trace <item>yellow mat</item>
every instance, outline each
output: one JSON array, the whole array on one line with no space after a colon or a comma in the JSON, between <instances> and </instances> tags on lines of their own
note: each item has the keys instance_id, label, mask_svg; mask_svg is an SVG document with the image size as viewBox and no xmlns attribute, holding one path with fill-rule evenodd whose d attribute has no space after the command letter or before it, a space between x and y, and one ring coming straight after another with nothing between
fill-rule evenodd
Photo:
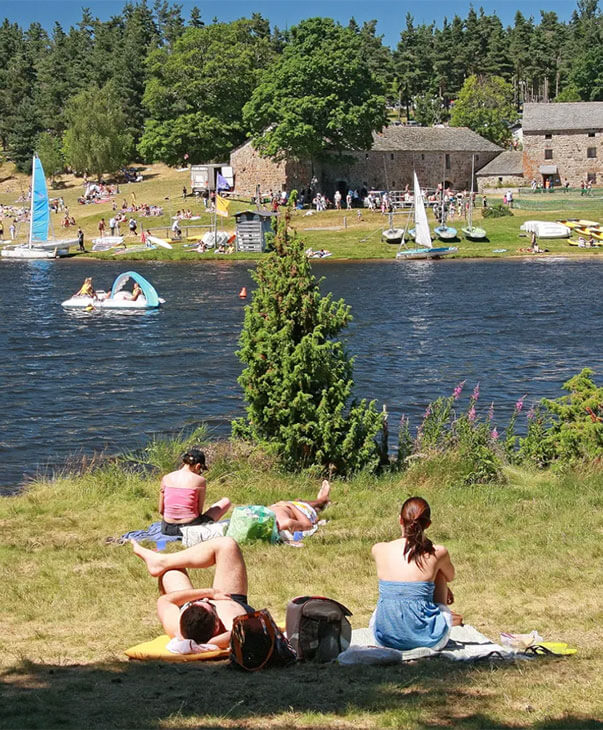
<instances>
[{"instance_id":1,"label":"yellow mat","mask_svg":"<svg viewBox=\"0 0 603 730\"><path fill-rule=\"evenodd\" d=\"M169 641L170 637L166 635L162 635L153 640L136 645L126 650L125 653L130 659L145 660L159 660L171 662L184 662L201 661L215 659L223 659L229 657L229 649L221 649L195 654L175 654L171 652L166 648Z\"/></svg>"}]
</instances>

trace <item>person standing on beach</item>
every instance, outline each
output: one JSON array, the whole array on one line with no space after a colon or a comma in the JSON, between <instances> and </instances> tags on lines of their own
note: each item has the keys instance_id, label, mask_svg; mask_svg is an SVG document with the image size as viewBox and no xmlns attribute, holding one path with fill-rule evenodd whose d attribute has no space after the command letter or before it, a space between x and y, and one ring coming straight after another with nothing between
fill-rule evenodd
<instances>
[{"instance_id":1,"label":"person standing on beach","mask_svg":"<svg viewBox=\"0 0 603 730\"><path fill-rule=\"evenodd\" d=\"M80 226L78 229L77 236L79 248L79 251L84 252L85 252L84 241L84 234Z\"/></svg>"},{"instance_id":2,"label":"person standing on beach","mask_svg":"<svg viewBox=\"0 0 603 730\"><path fill-rule=\"evenodd\" d=\"M98 224L99 237L102 238L104 237L106 225L104 219L105 218L101 218Z\"/></svg>"}]
</instances>

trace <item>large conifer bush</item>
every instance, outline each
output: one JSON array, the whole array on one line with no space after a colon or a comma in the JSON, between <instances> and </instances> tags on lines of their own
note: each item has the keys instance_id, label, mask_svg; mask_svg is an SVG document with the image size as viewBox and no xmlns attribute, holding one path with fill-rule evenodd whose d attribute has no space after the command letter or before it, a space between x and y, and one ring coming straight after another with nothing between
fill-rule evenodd
<instances>
[{"instance_id":1,"label":"large conifer bush","mask_svg":"<svg viewBox=\"0 0 603 730\"><path fill-rule=\"evenodd\" d=\"M374 471L380 463L380 451L376 438L382 427L382 415L375 410L374 403L351 401L353 362L336 336L351 320L350 309L343 300L333 301L330 295L322 296L300 239L289 231L289 215L280 223L274 243L274 251L264 257L252 275L258 286L246 311L237 354L246 367L239 378L247 405L247 417L233 421L233 435L257 442L266 442L275 449L285 467L293 471L318 464L324 471L334 470L340 475L366 468Z\"/></svg>"}]
</instances>

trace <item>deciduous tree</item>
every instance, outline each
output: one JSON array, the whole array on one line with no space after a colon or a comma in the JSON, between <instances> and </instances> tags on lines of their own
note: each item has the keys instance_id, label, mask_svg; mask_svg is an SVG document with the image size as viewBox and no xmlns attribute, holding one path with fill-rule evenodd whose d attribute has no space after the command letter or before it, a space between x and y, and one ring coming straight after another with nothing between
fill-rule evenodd
<instances>
[{"instance_id":1,"label":"deciduous tree","mask_svg":"<svg viewBox=\"0 0 603 730\"><path fill-rule=\"evenodd\" d=\"M513 87L498 76L488 76L478 77L474 75L467 79L453 108L450 122L451 126L466 126L492 142L503 145L509 141L511 136L509 124L516 120L517 114L513 105Z\"/></svg>"},{"instance_id":2,"label":"deciduous tree","mask_svg":"<svg viewBox=\"0 0 603 730\"><path fill-rule=\"evenodd\" d=\"M328 18L313 18L302 22L291 30L283 53L265 73L244 109L244 119L253 132L253 145L264 155L278 160L286 157L303 158L319 158L329 151L341 152L354 149L369 149L372 145L372 132L382 128L386 121L384 88L371 73L362 54L364 43L359 34L350 28L345 28Z\"/></svg>"}]
</instances>

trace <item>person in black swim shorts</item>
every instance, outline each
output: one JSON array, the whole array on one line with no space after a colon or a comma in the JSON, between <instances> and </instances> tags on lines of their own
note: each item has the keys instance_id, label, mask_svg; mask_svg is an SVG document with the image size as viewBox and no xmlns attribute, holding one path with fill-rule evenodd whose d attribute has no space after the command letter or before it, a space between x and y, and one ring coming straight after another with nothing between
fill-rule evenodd
<instances>
[{"instance_id":1,"label":"person in black swim shorts","mask_svg":"<svg viewBox=\"0 0 603 730\"><path fill-rule=\"evenodd\" d=\"M157 603L158 616L167 634L172 638L192 639L198 644L210 643L219 647L228 647L234 618L254 611L247 603L248 580L245 563L238 544L231 537L221 537L192 547L176 553L161 554L145 548L133 541L133 552L144 561L151 576L157 578L161 595ZM186 569L199 569L213 566L215 570L212 588L194 589Z\"/></svg>"}]
</instances>

